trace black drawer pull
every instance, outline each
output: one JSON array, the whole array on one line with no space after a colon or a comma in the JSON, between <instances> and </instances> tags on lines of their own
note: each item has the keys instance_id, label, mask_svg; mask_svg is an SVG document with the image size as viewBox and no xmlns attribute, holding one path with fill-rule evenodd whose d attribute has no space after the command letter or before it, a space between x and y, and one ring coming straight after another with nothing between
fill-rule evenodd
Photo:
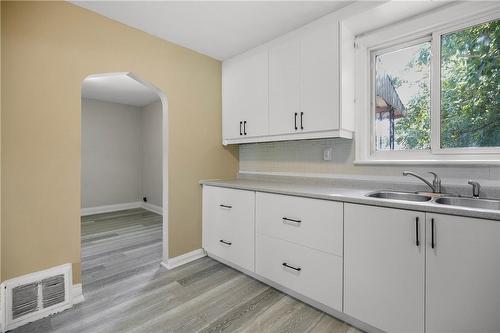
<instances>
[{"instance_id":1,"label":"black drawer pull","mask_svg":"<svg viewBox=\"0 0 500 333\"><path fill-rule=\"evenodd\" d=\"M419 235L419 217L416 217L415 223L416 227L416 246L418 247L420 246Z\"/></svg>"},{"instance_id":2,"label":"black drawer pull","mask_svg":"<svg viewBox=\"0 0 500 333\"><path fill-rule=\"evenodd\" d=\"M431 220L431 248L433 248L434 249L436 244L435 243L435 222L433 217Z\"/></svg>"},{"instance_id":3,"label":"black drawer pull","mask_svg":"<svg viewBox=\"0 0 500 333\"><path fill-rule=\"evenodd\" d=\"M294 126L295 130L298 130L297 123L297 115L299 114L295 113L294 114Z\"/></svg>"},{"instance_id":4,"label":"black drawer pull","mask_svg":"<svg viewBox=\"0 0 500 333\"><path fill-rule=\"evenodd\" d=\"M284 224L285 223L290 222L297 223L301 223L301 220L294 219L285 217L282 218Z\"/></svg>"},{"instance_id":5,"label":"black drawer pull","mask_svg":"<svg viewBox=\"0 0 500 333\"><path fill-rule=\"evenodd\" d=\"M301 130L303 130L304 129L303 124L303 118L304 112L301 112L300 117L301 126Z\"/></svg>"},{"instance_id":6,"label":"black drawer pull","mask_svg":"<svg viewBox=\"0 0 500 333\"><path fill-rule=\"evenodd\" d=\"M243 124L243 131L244 135L247 135L246 127L247 121L244 121Z\"/></svg>"},{"instance_id":7,"label":"black drawer pull","mask_svg":"<svg viewBox=\"0 0 500 333\"><path fill-rule=\"evenodd\" d=\"M281 266L283 266L287 268L295 270L295 271L300 272L301 270L301 268L299 267L294 267L289 265L285 262L281 264L283 265Z\"/></svg>"},{"instance_id":8,"label":"black drawer pull","mask_svg":"<svg viewBox=\"0 0 500 333\"><path fill-rule=\"evenodd\" d=\"M232 244L232 242L229 242L221 239L220 242L221 243L222 243L226 245L231 246Z\"/></svg>"},{"instance_id":9,"label":"black drawer pull","mask_svg":"<svg viewBox=\"0 0 500 333\"><path fill-rule=\"evenodd\" d=\"M220 204L221 209L222 208L231 209L232 207L233 206L229 205Z\"/></svg>"},{"instance_id":10,"label":"black drawer pull","mask_svg":"<svg viewBox=\"0 0 500 333\"><path fill-rule=\"evenodd\" d=\"M241 120L240 123L240 136L243 135L242 130L242 126L243 122Z\"/></svg>"}]
</instances>

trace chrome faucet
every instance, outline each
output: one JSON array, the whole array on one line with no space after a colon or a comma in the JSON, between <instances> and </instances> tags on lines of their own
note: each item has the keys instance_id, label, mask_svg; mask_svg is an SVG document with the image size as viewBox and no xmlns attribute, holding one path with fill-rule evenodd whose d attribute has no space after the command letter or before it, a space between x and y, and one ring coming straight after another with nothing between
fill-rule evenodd
<instances>
[{"instance_id":1,"label":"chrome faucet","mask_svg":"<svg viewBox=\"0 0 500 333\"><path fill-rule=\"evenodd\" d=\"M428 172L433 175L433 182L431 183L421 176L415 173L408 171L403 171L403 175L405 176L409 176L410 175L415 177L421 180L422 181L432 189L433 193L441 193L441 180L439 176L436 173L432 172Z\"/></svg>"},{"instance_id":2,"label":"chrome faucet","mask_svg":"<svg viewBox=\"0 0 500 333\"><path fill-rule=\"evenodd\" d=\"M481 187L479 183L475 181L469 180L468 179L468 184L471 185L472 185L472 190L473 194L472 197L475 198L479 198L480 194L480 189Z\"/></svg>"}]
</instances>

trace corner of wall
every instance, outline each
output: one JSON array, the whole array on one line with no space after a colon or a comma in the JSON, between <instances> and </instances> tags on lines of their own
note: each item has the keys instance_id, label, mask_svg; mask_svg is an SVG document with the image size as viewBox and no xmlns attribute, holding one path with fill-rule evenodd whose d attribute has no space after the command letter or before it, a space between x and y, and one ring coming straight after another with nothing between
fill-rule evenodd
<instances>
[{"instance_id":1,"label":"corner of wall","mask_svg":"<svg viewBox=\"0 0 500 333\"><path fill-rule=\"evenodd\" d=\"M2 59L1 55L2 51L1 42L3 39L1 36L2 32L1 25L2 20L1 19L3 2L0 2L0 282L3 281L2 274L2 240L1 242L2 234L2 218L1 191L1 165L2 161L1 154L1 117L2 113L1 100L2 81L1 77Z\"/></svg>"}]
</instances>

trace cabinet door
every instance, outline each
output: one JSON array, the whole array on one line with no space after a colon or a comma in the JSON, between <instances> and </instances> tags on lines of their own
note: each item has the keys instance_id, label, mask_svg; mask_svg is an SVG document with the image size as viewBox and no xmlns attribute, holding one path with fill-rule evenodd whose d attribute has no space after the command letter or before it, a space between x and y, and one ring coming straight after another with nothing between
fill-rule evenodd
<instances>
[{"instance_id":1,"label":"cabinet door","mask_svg":"<svg viewBox=\"0 0 500 333\"><path fill-rule=\"evenodd\" d=\"M254 271L254 235L255 231L254 224L255 196L255 192L241 190L204 186L203 189L203 248L209 253L231 262L250 271Z\"/></svg>"},{"instance_id":2,"label":"cabinet door","mask_svg":"<svg viewBox=\"0 0 500 333\"><path fill-rule=\"evenodd\" d=\"M269 52L269 122L270 134L285 134L300 131L299 116L300 110L299 105L300 89L299 74L300 76L299 45L299 38L294 38L283 42L272 47Z\"/></svg>"},{"instance_id":3,"label":"cabinet door","mask_svg":"<svg viewBox=\"0 0 500 333\"><path fill-rule=\"evenodd\" d=\"M344 204L344 312L349 315L387 332L403 332L407 333L424 331L424 272L425 248L424 237L425 213L353 204ZM418 235L419 245L416 244Z\"/></svg>"},{"instance_id":4,"label":"cabinet door","mask_svg":"<svg viewBox=\"0 0 500 333\"><path fill-rule=\"evenodd\" d=\"M426 289L426 333L433 333L500 332L500 222L436 214L427 214ZM434 242L431 240L434 234Z\"/></svg>"},{"instance_id":5,"label":"cabinet door","mask_svg":"<svg viewBox=\"0 0 500 333\"><path fill-rule=\"evenodd\" d=\"M223 118L223 139L239 139L257 136L268 135L268 49L242 55L224 62L222 69L222 96ZM241 128L241 135L240 132L240 122L244 122L245 128Z\"/></svg>"},{"instance_id":6,"label":"cabinet door","mask_svg":"<svg viewBox=\"0 0 500 333\"><path fill-rule=\"evenodd\" d=\"M301 66L301 112L303 112L303 132L308 132L339 129L339 108L340 104L339 95L339 82L340 78L339 71L339 27L337 23L322 26L306 33L302 36L300 48Z\"/></svg>"}]
</instances>

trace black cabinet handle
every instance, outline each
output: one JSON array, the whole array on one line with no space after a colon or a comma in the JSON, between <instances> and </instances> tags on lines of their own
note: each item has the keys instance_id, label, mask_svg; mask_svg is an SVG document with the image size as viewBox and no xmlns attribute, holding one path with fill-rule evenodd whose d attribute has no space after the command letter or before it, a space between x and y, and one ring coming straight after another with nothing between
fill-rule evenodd
<instances>
[{"instance_id":1,"label":"black cabinet handle","mask_svg":"<svg viewBox=\"0 0 500 333\"><path fill-rule=\"evenodd\" d=\"M304 129L303 124L303 118L304 112L301 112L300 115L301 129L302 131Z\"/></svg>"},{"instance_id":2,"label":"black cabinet handle","mask_svg":"<svg viewBox=\"0 0 500 333\"><path fill-rule=\"evenodd\" d=\"M244 121L243 124L243 131L244 135L247 135L246 128L247 121Z\"/></svg>"},{"instance_id":3,"label":"black cabinet handle","mask_svg":"<svg viewBox=\"0 0 500 333\"><path fill-rule=\"evenodd\" d=\"M282 218L283 222L283 223L290 222L297 223L297 224L301 223L301 220L295 219L284 217Z\"/></svg>"},{"instance_id":4,"label":"black cabinet handle","mask_svg":"<svg viewBox=\"0 0 500 333\"><path fill-rule=\"evenodd\" d=\"M299 114L295 113L294 114L294 126L295 130L298 130L297 123L297 115Z\"/></svg>"},{"instance_id":5,"label":"black cabinet handle","mask_svg":"<svg viewBox=\"0 0 500 333\"><path fill-rule=\"evenodd\" d=\"M242 130L242 126L243 122L241 120L240 123L240 136L243 135Z\"/></svg>"},{"instance_id":6,"label":"black cabinet handle","mask_svg":"<svg viewBox=\"0 0 500 333\"><path fill-rule=\"evenodd\" d=\"M435 243L435 222L433 217L431 220L431 248L433 248L434 249L436 244Z\"/></svg>"},{"instance_id":7,"label":"black cabinet handle","mask_svg":"<svg viewBox=\"0 0 500 333\"><path fill-rule=\"evenodd\" d=\"M281 264L283 265L281 266L285 266L284 267L292 269L298 272L302 271L301 270L301 268L299 267L294 267L289 265L285 262Z\"/></svg>"},{"instance_id":8,"label":"black cabinet handle","mask_svg":"<svg viewBox=\"0 0 500 333\"><path fill-rule=\"evenodd\" d=\"M419 235L419 217L416 217L415 223L416 229L416 246L418 247L420 246Z\"/></svg>"},{"instance_id":9,"label":"black cabinet handle","mask_svg":"<svg viewBox=\"0 0 500 333\"><path fill-rule=\"evenodd\" d=\"M228 242L221 239L220 242L221 243L222 243L226 245L231 246L232 244L232 242Z\"/></svg>"},{"instance_id":10,"label":"black cabinet handle","mask_svg":"<svg viewBox=\"0 0 500 333\"><path fill-rule=\"evenodd\" d=\"M220 207L230 209L233 207L229 205L220 204Z\"/></svg>"}]
</instances>

